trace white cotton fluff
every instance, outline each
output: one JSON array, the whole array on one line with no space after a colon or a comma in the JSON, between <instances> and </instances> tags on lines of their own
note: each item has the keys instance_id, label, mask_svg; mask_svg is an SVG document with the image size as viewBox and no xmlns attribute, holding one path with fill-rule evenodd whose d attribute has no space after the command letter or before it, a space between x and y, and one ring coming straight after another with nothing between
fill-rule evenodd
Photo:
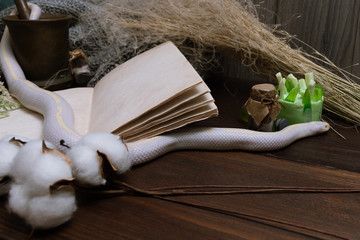
<instances>
[{"instance_id":1,"label":"white cotton fluff","mask_svg":"<svg viewBox=\"0 0 360 240\"><path fill-rule=\"evenodd\" d=\"M3 178L1 177L9 176L12 164L15 157L18 153L20 149L20 146L10 142L10 140L14 138L25 142L29 140L26 138L15 136L7 136L0 141L0 177Z\"/></svg>"},{"instance_id":2,"label":"white cotton fluff","mask_svg":"<svg viewBox=\"0 0 360 240\"><path fill-rule=\"evenodd\" d=\"M22 147L16 156L15 156L13 164L11 171L11 177L15 179L15 181L24 183L29 175L30 175L33 169L33 167L36 163L41 157L43 153L42 152L42 145L43 141L41 140L33 140L35 141L30 141ZM54 147L52 144L45 142L46 146L52 148Z\"/></svg>"},{"instance_id":3,"label":"white cotton fluff","mask_svg":"<svg viewBox=\"0 0 360 240\"><path fill-rule=\"evenodd\" d=\"M73 213L77 210L75 196L73 193L65 191L61 191L50 195L46 195L34 198L28 204L29 208L28 212L27 221L35 228L40 228L44 229L56 227L70 220Z\"/></svg>"},{"instance_id":4,"label":"white cotton fluff","mask_svg":"<svg viewBox=\"0 0 360 240\"><path fill-rule=\"evenodd\" d=\"M27 180L25 185L28 190L28 194L35 195L33 196L41 195L49 193L49 186L61 179L72 179L72 172L71 167L64 159L61 155L55 153L49 152L51 153L44 154L40 157L33 167Z\"/></svg>"},{"instance_id":5,"label":"white cotton fluff","mask_svg":"<svg viewBox=\"0 0 360 240\"><path fill-rule=\"evenodd\" d=\"M87 184L95 186L105 184L106 180L102 178L98 153L98 151L106 155L108 159L115 168L117 173L120 174L125 172L131 167L131 163L125 143L119 138L119 136L108 133L90 133L85 136L74 146L68 151L67 155L70 159L73 165L73 175L77 180L83 184Z\"/></svg>"},{"instance_id":6,"label":"white cotton fluff","mask_svg":"<svg viewBox=\"0 0 360 240\"><path fill-rule=\"evenodd\" d=\"M103 185L107 182L102 176L101 172L100 165L99 157L96 151L92 150L89 146L86 146L79 142L78 144L74 146L68 151L67 155L72 163L72 173L78 182L85 185L89 185L94 186Z\"/></svg>"},{"instance_id":7,"label":"white cotton fluff","mask_svg":"<svg viewBox=\"0 0 360 240\"><path fill-rule=\"evenodd\" d=\"M38 229L46 229L56 227L66 222L71 219L73 212L75 212L77 208L76 206L76 202L74 193L66 191L59 191L53 194L48 194L34 197L30 197L27 193L27 189L23 186L18 184L13 184L9 194L9 206L12 211L18 215L26 220L33 228Z\"/></svg>"},{"instance_id":8,"label":"white cotton fluff","mask_svg":"<svg viewBox=\"0 0 360 240\"><path fill-rule=\"evenodd\" d=\"M14 161L11 172L14 179L9 192L9 206L10 210L22 217L34 228L40 228L44 229L58 226L69 220L76 209L75 192L67 189L60 189L54 192L50 192L50 186L60 180L72 178L71 168L66 156L57 151L47 149L43 152L43 141L30 141L21 148ZM46 143L47 148L52 144Z\"/></svg>"},{"instance_id":9,"label":"white cotton fluff","mask_svg":"<svg viewBox=\"0 0 360 240\"><path fill-rule=\"evenodd\" d=\"M113 134L102 132L96 133L91 133L84 136L82 140L81 140L83 144L87 145L93 149L99 151L107 156L109 161L115 166L119 174L123 173L129 170L131 166L131 161L129 157L127 148L124 142L120 138L119 136Z\"/></svg>"},{"instance_id":10,"label":"white cotton fluff","mask_svg":"<svg viewBox=\"0 0 360 240\"><path fill-rule=\"evenodd\" d=\"M27 143L28 139L27 138L18 136L7 136L0 141L0 179L2 179L5 177L10 176L11 172L11 170L14 160L15 157L18 153L21 147L21 146L11 142L11 139L16 138L14 139L20 140ZM7 182L0 185L0 195L2 195L7 194L10 189L10 182Z\"/></svg>"},{"instance_id":11,"label":"white cotton fluff","mask_svg":"<svg viewBox=\"0 0 360 240\"><path fill-rule=\"evenodd\" d=\"M10 210L23 218L28 214L28 207L27 207L29 199L27 192L23 185L13 183L9 192L9 206Z\"/></svg>"}]
</instances>

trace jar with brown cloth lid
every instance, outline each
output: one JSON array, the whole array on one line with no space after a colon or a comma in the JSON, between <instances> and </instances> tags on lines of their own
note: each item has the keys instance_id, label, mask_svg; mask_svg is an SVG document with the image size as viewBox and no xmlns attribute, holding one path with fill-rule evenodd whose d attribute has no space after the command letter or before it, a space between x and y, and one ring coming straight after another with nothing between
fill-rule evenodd
<instances>
[{"instance_id":1,"label":"jar with brown cloth lid","mask_svg":"<svg viewBox=\"0 0 360 240\"><path fill-rule=\"evenodd\" d=\"M270 84L257 84L252 87L249 98L245 104L249 117L248 121L250 129L269 132L275 129L274 123L281 109L281 106L277 99L277 91L274 85Z\"/></svg>"}]
</instances>

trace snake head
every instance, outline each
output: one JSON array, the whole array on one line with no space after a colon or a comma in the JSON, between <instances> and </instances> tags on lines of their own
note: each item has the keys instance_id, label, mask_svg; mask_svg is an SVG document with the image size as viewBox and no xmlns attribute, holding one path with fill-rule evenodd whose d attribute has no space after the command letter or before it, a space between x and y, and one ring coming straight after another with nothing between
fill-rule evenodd
<instances>
[{"instance_id":1,"label":"snake head","mask_svg":"<svg viewBox=\"0 0 360 240\"><path fill-rule=\"evenodd\" d=\"M316 127L318 135L319 134L324 133L328 131L330 128L330 127L329 123L328 123L324 121L315 121L310 123L315 127Z\"/></svg>"}]
</instances>

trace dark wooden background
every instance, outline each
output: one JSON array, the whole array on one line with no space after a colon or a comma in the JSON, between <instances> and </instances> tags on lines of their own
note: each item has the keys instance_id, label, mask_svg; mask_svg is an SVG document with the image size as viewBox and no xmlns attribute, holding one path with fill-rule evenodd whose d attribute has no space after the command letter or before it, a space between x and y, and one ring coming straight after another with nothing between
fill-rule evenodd
<instances>
[{"instance_id":1,"label":"dark wooden background","mask_svg":"<svg viewBox=\"0 0 360 240\"><path fill-rule=\"evenodd\" d=\"M290 34L306 44L302 45L299 41L295 41L298 46L311 53L311 50L306 45L310 46L320 53L324 55L339 67L359 77L360 77L360 1L356 0L254 0L260 20L272 26L279 26L279 28L285 30ZM230 78L253 79L260 78L239 64L238 62L229 62L227 67L225 63L225 71ZM360 79L353 79L358 83L360 83Z\"/></svg>"}]
</instances>

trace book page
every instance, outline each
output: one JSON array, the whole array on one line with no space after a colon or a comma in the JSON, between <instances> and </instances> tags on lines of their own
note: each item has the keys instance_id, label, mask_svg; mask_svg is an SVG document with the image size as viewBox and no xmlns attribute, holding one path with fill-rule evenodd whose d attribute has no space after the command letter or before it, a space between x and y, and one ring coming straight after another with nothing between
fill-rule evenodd
<instances>
[{"instance_id":1,"label":"book page","mask_svg":"<svg viewBox=\"0 0 360 240\"><path fill-rule=\"evenodd\" d=\"M158 126L162 125L166 126L168 122L174 119L178 119L185 118L182 120L186 121L186 116L190 114L197 115L199 110L203 109L203 107L213 103L214 99L211 97L210 93L207 93L189 101L183 103L170 111L158 116L150 121L137 126L138 127L129 129L124 132L117 132L115 133L124 137L125 138L133 136L131 135L136 135L146 131L154 126Z\"/></svg>"},{"instance_id":2,"label":"book page","mask_svg":"<svg viewBox=\"0 0 360 240\"><path fill-rule=\"evenodd\" d=\"M214 103L210 103L198 109L196 109L191 112L186 113L182 116L171 119L168 121L159 125L154 126L140 133L133 136L130 136L124 139L128 142L131 142L139 140L148 137L154 136L159 134L160 133L164 132L164 129L175 129L186 125L190 123L206 119L210 116L216 116L218 113L217 107Z\"/></svg>"},{"instance_id":3,"label":"book page","mask_svg":"<svg viewBox=\"0 0 360 240\"><path fill-rule=\"evenodd\" d=\"M38 139L43 139L43 116L40 114L22 107L22 108L16 110L10 111L10 116L2 119L0 119L0 139L6 136L11 135L16 135L26 137L33 140ZM91 105L93 88L75 88L71 89L56 91L56 93L63 97L70 104L73 109L75 118L74 124L75 128L80 134L84 134L88 132L89 124L89 120Z\"/></svg>"},{"instance_id":4,"label":"book page","mask_svg":"<svg viewBox=\"0 0 360 240\"><path fill-rule=\"evenodd\" d=\"M172 117L171 112L174 112L174 110L181 111L189 111L189 108L195 108L199 101L193 101L209 92L210 90L204 82L202 82L180 95L154 109L150 111L146 114L133 120L112 132L121 135L121 133L126 132L132 131L135 129L137 130L149 124L153 124L156 118L160 120L155 124L159 124L162 121L168 120L163 117L166 116L166 118ZM204 101L200 102L204 104ZM213 98L210 96L211 100ZM187 103L187 105L183 104Z\"/></svg>"},{"instance_id":5,"label":"book page","mask_svg":"<svg viewBox=\"0 0 360 240\"><path fill-rule=\"evenodd\" d=\"M90 123L90 131L100 131L111 132L133 120L143 115L178 96L187 90L203 81L187 60L176 47L172 42L166 42L133 58L117 67L104 77L95 87L93 99L93 106Z\"/></svg>"},{"instance_id":6,"label":"book page","mask_svg":"<svg viewBox=\"0 0 360 240\"><path fill-rule=\"evenodd\" d=\"M39 114L35 112L22 107L22 108L10 111L10 116L0 119L0 139L1 139L9 135L15 135L19 136L26 137L33 140L42 139L43 117Z\"/></svg>"},{"instance_id":7,"label":"book page","mask_svg":"<svg viewBox=\"0 0 360 240\"><path fill-rule=\"evenodd\" d=\"M90 113L91 115L93 92L94 88L86 87L80 88L75 88L58 91L56 91L59 95L63 97L69 103L73 110L75 119L74 120L74 124L75 130L79 133L83 135L89 132L90 118Z\"/></svg>"}]
</instances>

